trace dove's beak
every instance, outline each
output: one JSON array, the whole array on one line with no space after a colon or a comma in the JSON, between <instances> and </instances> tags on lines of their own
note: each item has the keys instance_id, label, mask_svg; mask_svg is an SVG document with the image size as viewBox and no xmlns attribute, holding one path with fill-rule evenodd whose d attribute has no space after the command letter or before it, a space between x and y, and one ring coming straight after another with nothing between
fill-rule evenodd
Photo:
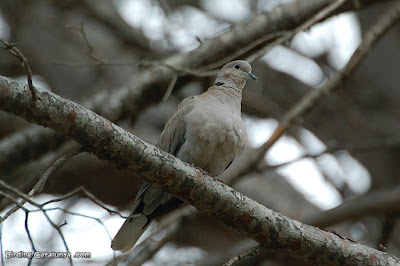
<instances>
[{"instance_id":1,"label":"dove's beak","mask_svg":"<svg viewBox=\"0 0 400 266\"><path fill-rule=\"evenodd\" d=\"M253 74L249 72L246 72L250 78L254 80L258 80L258 78Z\"/></svg>"}]
</instances>

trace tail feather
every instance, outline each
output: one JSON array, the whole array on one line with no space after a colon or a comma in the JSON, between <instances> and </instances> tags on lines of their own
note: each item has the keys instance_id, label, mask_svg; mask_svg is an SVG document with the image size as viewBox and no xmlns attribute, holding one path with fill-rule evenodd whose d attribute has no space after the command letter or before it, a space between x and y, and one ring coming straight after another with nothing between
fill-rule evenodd
<instances>
[{"instance_id":1,"label":"tail feather","mask_svg":"<svg viewBox=\"0 0 400 266\"><path fill-rule=\"evenodd\" d=\"M126 219L126 220L112 241L111 246L112 250L117 250L123 252L128 252L132 248L148 226L150 224L148 219L145 215L141 214L136 214L135 216Z\"/></svg>"},{"instance_id":2,"label":"tail feather","mask_svg":"<svg viewBox=\"0 0 400 266\"><path fill-rule=\"evenodd\" d=\"M183 202L178 199L170 195L165 191L159 188L151 186L150 183L145 182L139 192L135 200L133 210L130 216L126 220L112 241L111 248L125 253L129 251L134 245L153 220L179 206Z\"/></svg>"}]
</instances>

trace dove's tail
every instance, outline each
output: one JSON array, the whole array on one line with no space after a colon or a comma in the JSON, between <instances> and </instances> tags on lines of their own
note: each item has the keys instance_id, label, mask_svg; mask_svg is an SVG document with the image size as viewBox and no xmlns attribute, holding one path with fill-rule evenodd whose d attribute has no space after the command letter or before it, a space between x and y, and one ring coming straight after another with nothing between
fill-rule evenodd
<instances>
[{"instance_id":1,"label":"dove's tail","mask_svg":"<svg viewBox=\"0 0 400 266\"><path fill-rule=\"evenodd\" d=\"M178 199L173 197L165 191L159 188L152 186L149 182L144 182L135 200L133 210L129 217L126 220L114 238L111 245L112 249L127 253L134 245L153 220L174 209L183 202Z\"/></svg>"},{"instance_id":2,"label":"dove's tail","mask_svg":"<svg viewBox=\"0 0 400 266\"><path fill-rule=\"evenodd\" d=\"M128 252L132 248L143 233L146 229L150 223L146 215L139 213L141 214L136 214L126 219L126 220L112 241L111 246L113 250L117 250L123 252Z\"/></svg>"}]
</instances>

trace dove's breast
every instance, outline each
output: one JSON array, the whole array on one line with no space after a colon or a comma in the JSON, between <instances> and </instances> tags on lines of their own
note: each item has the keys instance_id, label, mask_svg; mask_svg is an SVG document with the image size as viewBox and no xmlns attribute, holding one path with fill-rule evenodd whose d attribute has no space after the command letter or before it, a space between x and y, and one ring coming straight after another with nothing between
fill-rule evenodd
<instances>
[{"instance_id":1,"label":"dove's breast","mask_svg":"<svg viewBox=\"0 0 400 266\"><path fill-rule=\"evenodd\" d=\"M178 158L201 168L209 172L214 175L220 175L233 160L239 152L243 150L247 140L247 134L241 117L239 112L235 112L231 107L220 104L217 109L213 106L199 106L191 110L185 117L185 142L177 155Z\"/></svg>"}]
</instances>

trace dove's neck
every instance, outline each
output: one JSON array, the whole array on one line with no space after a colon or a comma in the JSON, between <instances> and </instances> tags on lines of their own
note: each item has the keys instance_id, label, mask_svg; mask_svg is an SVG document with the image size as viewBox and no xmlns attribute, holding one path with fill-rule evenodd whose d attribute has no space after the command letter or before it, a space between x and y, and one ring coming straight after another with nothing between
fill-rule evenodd
<instances>
[{"instance_id":1,"label":"dove's neck","mask_svg":"<svg viewBox=\"0 0 400 266\"><path fill-rule=\"evenodd\" d=\"M221 71L218 75L216 79L214 84L220 83L224 83L226 86L230 86L241 90L245 87L247 80L247 79L242 76L237 75L233 75L227 72L223 72Z\"/></svg>"},{"instance_id":2,"label":"dove's neck","mask_svg":"<svg viewBox=\"0 0 400 266\"><path fill-rule=\"evenodd\" d=\"M241 88L234 84L230 84L229 82L216 80L216 83L207 91L212 94L214 98L221 102L221 103L228 104L233 107L240 112L241 110L242 92L242 88Z\"/></svg>"}]
</instances>

